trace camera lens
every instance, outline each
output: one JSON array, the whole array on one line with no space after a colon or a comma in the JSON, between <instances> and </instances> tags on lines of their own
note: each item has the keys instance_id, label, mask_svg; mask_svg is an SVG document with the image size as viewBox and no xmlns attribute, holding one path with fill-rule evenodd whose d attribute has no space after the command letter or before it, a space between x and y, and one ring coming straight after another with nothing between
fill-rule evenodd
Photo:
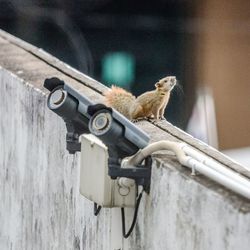
<instances>
[{"instance_id":1,"label":"camera lens","mask_svg":"<svg viewBox=\"0 0 250 250\"><path fill-rule=\"evenodd\" d=\"M65 95L64 94L62 90L60 89L59 89L54 92L53 93L51 96L51 99L50 99L52 103L57 105L61 103L63 100Z\"/></svg>"},{"instance_id":2,"label":"camera lens","mask_svg":"<svg viewBox=\"0 0 250 250\"><path fill-rule=\"evenodd\" d=\"M93 119L91 119L91 129L93 130L94 134L99 135L105 134L109 129L111 125L112 121L112 118L110 113L108 112L102 112L93 117Z\"/></svg>"},{"instance_id":3,"label":"camera lens","mask_svg":"<svg viewBox=\"0 0 250 250\"><path fill-rule=\"evenodd\" d=\"M67 93L63 90L61 88L56 90L52 92L51 92L48 98L48 102L49 106L51 109L55 109L62 105L65 100L67 96Z\"/></svg>"},{"instance_id":4,"label":"camera lens","mask_svg":"<svg viewBox=\"0 0 250 250\"><path fill-rule=\"evenodd\" d=\"M109 117L108 113L102 113L104 114L100 114L96 116L93 122L93 127L94 125L95 129L100 130L102 130L106 128L109 124Z\"/></svg>"}]
</instances>

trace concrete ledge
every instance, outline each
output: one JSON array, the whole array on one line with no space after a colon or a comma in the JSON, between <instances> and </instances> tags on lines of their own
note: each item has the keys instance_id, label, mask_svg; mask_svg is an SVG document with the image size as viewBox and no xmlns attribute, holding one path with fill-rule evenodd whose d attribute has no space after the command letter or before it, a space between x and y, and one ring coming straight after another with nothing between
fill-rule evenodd
<instances>
[{"instance_id":1,"label":"concrete ledge","mask_svg":"<svg viewBox=\"0 0 250 250\"><path fill-rule=\"evenodd\" d=\"M69 76L71 77L66 79L71 81L69 82L75 82L71 79L78 81L76 82L82 84L100 94L102 94L107 88L106 86L74 69L46 52L19 39L0 29L0 44L4 53L8 52L8 56L12 56L11 49L14 49L15 64L21 66L18 62L18 54L22 60L22 63L28 63L32 64L32 59L36 58L41 60L37 61L43 61L47 65L43 65L43 67L36 62L36 67L34 68L36 75L40 80L39 70L43 70L44 74L46 72L48 77L54 74L57 76L56 72L57 73L62 73L64 77ZM250 173L247 169L233 161L213 148L202 142L194 138L188 134L181 130L175 127L167 121L163 121L162 123L157 125L160 129L172 135L178 139L187 143L191 145L197 149L229 167L246 176L250 178ZM41 81L37 82L33 80L33 84L37 83L38 85L39 88L43 88ZM8 64L8 59L5 58L3 64L4 65ZM27 65L30 72L32 70L31 66ZM24 53L29 58L23 58ZM14 65L11 66L12 70L16 68ZM6 45L6 52L4 45ZM16 45L13 47L10 45Z\"/></svg>"},{"instance_id":2,"label":"concrete ledge","mask_svg":"<svg viewBox=\"0 0 250 250\"><path fill-rule=\"evenodd\" d=\"M4 146L0 153L0 191L3 195L3 200L0 206L0 245L1 249L111 249L111 213L109 209L103 210L98 219L92 215L92 203L79 195L79 157L68 155L65 149L65 129L63 121L46 108L46 96L47 92L42 86L44 79L48 77L56 76L69 83L94 101L99 102L103 100L102 93L106 90L105 86L75 70L48 54L0 30L0 82L1 86L0 99L0 140ZM145 196L140 211L139 220L132 237L123 242L123 249L239 249L248 249L250 242L249 234L250 230L250 202L200 175L192 177L189 170L181 166L170 152L154 154L154 161L151 192L149 196ZM220 153L188 135L167 122L162 122L156 126L148 122L144 121L137 124L149 134L153 141L167 139L177 141L184 141L229 167L248 177L250 172L245 169Z\"/></svg>"}]
</instances>

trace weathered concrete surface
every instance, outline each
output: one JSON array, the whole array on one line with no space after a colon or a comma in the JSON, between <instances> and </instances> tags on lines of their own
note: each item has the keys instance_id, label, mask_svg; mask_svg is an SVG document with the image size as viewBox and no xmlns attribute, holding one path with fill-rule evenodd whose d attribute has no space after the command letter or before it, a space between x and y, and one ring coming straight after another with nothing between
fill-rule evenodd
<instances>
[{"instance_id":1,"label":"weathered concrete surface","mask_svg":"<svg viewBox=\"0 0 250 250\"><path fill-rule=\"evenodd\" d=\"M68 154L65 149L65 126L62 120L48 109L46 105L46 92L42 87L42 83L45 77L55 75L71 83L93 100L99 101L103 98L100 94L105 88L89 78L85 86L80 83L85 83L84 77L79 75L83 80L76 78L75 70L70 77L71 68L67 68L67 72L63 72L63 63L56 61L61 66L60 70L23 48L14 44L7 39L2 39L0 34L0 162L0 193L1 197L0 210L0 249L98 249L111 250L111 209L104 209L97 218L93 216L93 205L79 194L79 155L73 156ZM179 165L174 156L169 153L165 154L155 154L152 178L151 192L149 196L144 196L142 205L139 211L138 223L132 236L123 242L123 249L155 249L159 250L202 249L217 250L249 249L250 243L250 202L234 194L202 176L190 177L190 171ZM198 142L165 122L157 127L147 122L137 124L152 136L152 141L163 139L179 140L186 136L192 145ZM214 158L219 157L232 163L217 152ZM202 144L206 152L210 155L211 149ZM97 92L92 89L99 85ZM132 221L128 217L127 226ZM54 58L46 55L49 61Z\"/></svg>"},{"instance_id":2,"label":"weathered concrete surface","mask_svg":"<svg viewBox=\"0 0 250 250\"><path fill-rule=\"evenodd\" d=\"M69 155L65 150L65 127L62 121L52 113L47 110L45 95L12 74L0 68L0 75L1 90L0 99L0 112L1 116L0 131L1 150L0 155L0 191L1 195L0 212L0 249L109 249L109 234L110 214L108 209L97 218L93 216L93 204L85 200L79 193L79 157Z\"/></svg>"}]
</instances>

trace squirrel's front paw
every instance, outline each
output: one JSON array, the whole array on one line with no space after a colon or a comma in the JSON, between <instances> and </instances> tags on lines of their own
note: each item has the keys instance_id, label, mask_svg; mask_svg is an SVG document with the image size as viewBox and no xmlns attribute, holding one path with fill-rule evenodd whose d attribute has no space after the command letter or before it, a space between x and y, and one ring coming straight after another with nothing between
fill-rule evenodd
<instances>
[{"instance_id":1,"label":"squirrel's front paw","mask_svg":"<svg viewBox=\"0 0 250 250\"><path fill-rule=\"evenodd\" d=\"M131 122L136 123L140 121L144 120L144 118L137 118L135 119L131 119Z\"/></svg>"},{"instance_id":2,"label":"squirrel's front paw","mask_svg":"<svg viewBox=\"0 0 250 250\"><path fill-rule=\"evenodd\" d=\"M136 123L140 120L138 119L131 119L132 124L133 123Z\"/></svg>"},{"instance_id":3,"label":"squirrel's front paw","mask_svg":"<svg viewBox=\"0 0 250 250\"><path fill-rule=\"evenodd\" d=\"M163 121L167 119L163 116L161 117L160 118L161 121Z\"/></svg>"},{"instance_id":4,"label":"squirrel's front paw","mask_svg":"<svg viewBox=\"0 0 250 250\"><path fill-rule=\"evenodd\" d=\"M158 119L157 119L153 118L155 119L150 119L150 123L151 122L154 124L156 124L160 122L162 120Z\"/></svg>"},{"instance_id":5,"label":"squirrel's front paw","mask_svg":"<svg viewBox=\"0 0 250 250\"><path fill-rule=\"evenodd\" d=\"M144 117L149 121L154 121L155 119L155 117L154 116L150 116L148 117Z\"/></svg>"}]
</instances>

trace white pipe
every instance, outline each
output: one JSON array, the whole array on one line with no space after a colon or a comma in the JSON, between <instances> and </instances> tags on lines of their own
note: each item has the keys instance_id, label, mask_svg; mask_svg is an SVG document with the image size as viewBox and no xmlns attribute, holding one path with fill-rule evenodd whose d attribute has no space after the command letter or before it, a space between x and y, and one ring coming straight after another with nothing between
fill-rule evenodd
<instances>
[{"instance_id":1,"label":"white pipe","mask_svg":"<svg viewBox=\"0 0 250 250\"><path fill-rule=\"evenodd\" d=\"M159 141L151 144L144 148L140 150L133 156L124 160L122 163L122 167L124 165L128 166L133 167L139 164L148 156L157 151L162 150L169 150L174 152L180 163L184 165L184 162L186 162L186 160L185 158L187 157L183 150L181 148L181 144L176 142L169 141L163 140L165 141Z\"/></svg>"},{"instance_id":2,"label":"white pipe","mask_svg":"<svg viewBox=\"0 0 250 250\"><path fill-rule=\"evenodd\" d=\"M150 155L156 151L163 150L169 150L174 151L179 161L184 165L185 160L186 156L184 152L180 147L180 143L178 143L170 141L159 141L149 145L141 150L140 150L134 155L128 158L123 159L121 166L125 168L128 167L135 167L143 161L146 157ZM134 185L134 181L135 180L124 177L123 177L118 180L118 184L122 187L130 187Z\"/></svg>"},{"instance_id":3,"label":"white pipe","mask_svg":"<svg viewBox=\"0 0 250 250\"><path fill-rule=\"evenodd\" d=\"M181 147L185 153L193 158L198 161L211 168L212 168L218 172L227 176L242 184L243 184L247 187L250 188L250 182L249 180L238 173L232 170L227 168L223 165L219 163L205 155L197 151L191 147L183 143L182 145L181 143Z\"/></svg>"},{"instance_id":4,"label":"white pipe","mask_svg":"<svg viewBox=\"0 0 250 250\"><path fill-rule=\"evenodd\" d=\"M249 199L250 199L250 181L233 171L228 169L222 165L212 160L195 150L185 144L181 143L174 142L168 141L158 141L160 142L153 143L149 145L143 149L139 151L133 156L129 158L123 160L122 167L134 167L142 162L145 158L153 153L153 152L161 150L171 150L176 154L177 158L181 164L199 172L215 181L239 194Z\"/></svg>"},{"instance_id":5,"label":"white pipe","mask_svg":"<svg viewBox=\"0 0 250 250\"><path fill-rule=\"evenodd\" d=\"M111 216L111 224L110 237L111 239L110 244L110 248L113 250L122 249L123 245L123 241L122 226L121 213L120 208L116 207L110 209Z\"/></svg>"},{"instance_id":6,"label":"white pipe","mask_svg":"<svg viewBox=\"0 0 250 250\"><path fill-rule=\"evenodd\" d=\"M192 169L194 166L197 171L215 181L226 187L231 190L249 199L250 199L250 188L246 187L245 185L235 181L235 180L219 172L218 172L212 168L207 167L207 166L200 162L190 157L186 164L184 165Z\"/></svg>"},{"instance_id":7,"label":"white pipe","mask_svg":"<svg viewBox=\"0 0 250 250\"><path fill-rule=\"evenodd\" d=\"M134 186L135 185L135 181L132 179L124 177L122 177L118 179L118 183L120 187L125 188L129 188Z\"/></svg>"}]
</instances>

